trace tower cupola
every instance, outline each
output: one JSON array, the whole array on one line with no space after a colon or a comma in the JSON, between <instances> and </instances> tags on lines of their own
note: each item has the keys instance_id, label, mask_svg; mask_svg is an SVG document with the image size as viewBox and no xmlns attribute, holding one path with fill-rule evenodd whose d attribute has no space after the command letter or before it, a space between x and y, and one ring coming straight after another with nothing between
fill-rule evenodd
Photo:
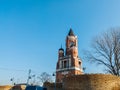
<instances>
[{"instance_id":1,"label":"tower cupola","mask_svg":"<svg viewBox=\"0 0 120 90\"><path fill-rule=\"evenodd\" d=\"M58 52L59 54L59 58L62 57L64 57L64 48L63 50L62 45Z\"/></svg>"},{"instance_id":2,"label":"tower cupola","mask_svg":"<svg viewBox=\"0 0 120 90\"><path fill-rule=\"evenodd\" d=\"M70 28L69 32L66 38L66 55L70 55L71 54L71 50L70 52L71 48L76 47L77 47L77 37L74 33L72 29Z\"/></svg>"}]
</instances>

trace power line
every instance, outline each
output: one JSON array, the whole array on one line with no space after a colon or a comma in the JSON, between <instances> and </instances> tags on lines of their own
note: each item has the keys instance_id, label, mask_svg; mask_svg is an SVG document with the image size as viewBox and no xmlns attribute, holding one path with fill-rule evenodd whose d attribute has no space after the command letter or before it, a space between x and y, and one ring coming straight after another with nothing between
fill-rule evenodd
<instances>
[{"instance_id":1,"label":"power line","mask_svg":"<svg viewBox=\"0 0 120 90\"><path fill-rule=\"evenodd\" d=\"M27 70L13 69L0 67L0 70L11 71L15 71L26 72Z\"/></svg>"}]
</instances>

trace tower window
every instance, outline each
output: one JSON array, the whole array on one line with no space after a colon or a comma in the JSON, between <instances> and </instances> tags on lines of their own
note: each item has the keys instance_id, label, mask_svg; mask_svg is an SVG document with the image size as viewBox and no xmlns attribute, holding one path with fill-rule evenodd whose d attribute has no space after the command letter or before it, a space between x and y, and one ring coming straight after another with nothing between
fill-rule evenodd
<instances>
[{"instance_id":1,"label":"tower window","mask_svg":"<svg viewBox=\"0 0 120 90\"><path fill-rule=\"evenodd\" d=\"M64 68L64 62L62 60L62 68Z\"/></svg>"},{"instance_id":2,"label":"tower window","mask_svg":"<svg viewBox=\"0 0 120 90\"><path fill-rule=\"evenodd\" d=\"M69 66L69 60L67 60L67 69Z\"/></svg>"},{"instance_id":3,"label":"tower window","mask_svg":"<svg viewBox=\"0 0 120 90\"><path fill-rule=\"evenodd\" d=\"M67 61L64 61L64 68L67 68Z\"/></svg>"},{"instance_id":4,"label":"tower window","mask_svg":"<svg viewBox=\"0 0 120 90\"><path fill-rule=\"evenodd\" d=\"M74 42L70 42L70 47L75 46L75 43Z\"/></svg>"},{"instance_id":5,"label":"tower window","mask_svg":"<svg viewBox=\"0 0 120 90\"><path fill-rule=\"evenodd\" d=\"M79 68L81 68L81 62L79 60Z\"/></svg>"}]
</instances>

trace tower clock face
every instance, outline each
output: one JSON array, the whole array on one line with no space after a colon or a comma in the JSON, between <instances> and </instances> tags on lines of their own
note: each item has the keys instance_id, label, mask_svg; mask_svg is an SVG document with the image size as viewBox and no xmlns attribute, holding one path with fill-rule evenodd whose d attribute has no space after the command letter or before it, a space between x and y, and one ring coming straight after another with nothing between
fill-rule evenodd
<instances>
[{"instance_id":1,"label":"tower clock face","mask_svg":"<svg viewBox=\"0 0 120 90\"><path fill-rule=\"evenodd\" d=\"M74 42L70 42L70 47L74 46L76 44Z\"/></svg>"}]
</instances>

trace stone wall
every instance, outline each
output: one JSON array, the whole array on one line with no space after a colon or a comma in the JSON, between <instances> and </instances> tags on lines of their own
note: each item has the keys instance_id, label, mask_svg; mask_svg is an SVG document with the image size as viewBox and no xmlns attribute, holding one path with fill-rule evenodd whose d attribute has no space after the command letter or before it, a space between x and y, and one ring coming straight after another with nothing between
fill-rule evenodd
<instances>
[{"instance_id":1,"label":"stone wall","mask_svg":"<svg viewBox=\"0 0 120 90\"><path fill-rule=\"evenodd\" d=\"M26 86L27 85L16 85L10 88L12 89L9 90L25 90Z\"/></svg>"},{"instance_id":2,"label":"stone wall","mask_svg":"<svg viewBox=\"0 0 120 90\"><path fill-rule=\"evenodd\" d=\"M8 85L3 85L5 86L0 86L0 90L10 90L12 86Z\"/></svg>"},{"instance_id":3,"label":"stone wall","mask_svg":"<svg viewBox=\"0 0 120 90\"><path fill-rule=\"evenodd\" d=\"M86 74L82 75L77 75L71 76L64 78L63 83L59 84L58 82L56 85L56 90L120 90L120 77L114 76L115 75L103 74ZM53 83L48 83L44 84L45 86L46 88L47 86L47 90L55 90L55 84Z\"/></svg>"},{"instance_id":4,"label":"stone wall","mask_svg":"<svg viewBox=\"0 0 120 90\"><path fill-rule=\"evenodd\" d=\"M85 74L83 75L71 76L64 79L63 88L65 90L120 90L120 77L115 76L111 75L103 74Z\"/></svg>"}]
</instances>

